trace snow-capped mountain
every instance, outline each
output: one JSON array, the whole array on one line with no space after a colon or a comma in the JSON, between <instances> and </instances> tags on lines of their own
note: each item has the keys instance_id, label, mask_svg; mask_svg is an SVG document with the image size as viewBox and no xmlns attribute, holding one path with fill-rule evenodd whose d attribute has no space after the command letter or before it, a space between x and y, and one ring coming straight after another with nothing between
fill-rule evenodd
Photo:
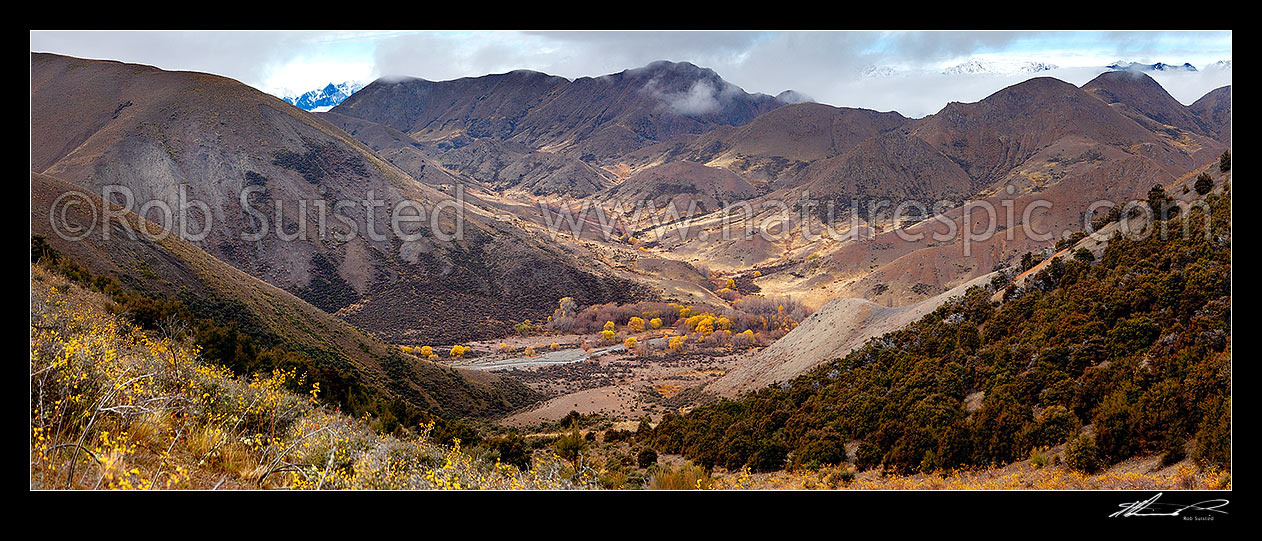
<instances>
[{"instance_id":1,"label":"snow-capped mountain","mask_svg":"<svg viewBox=\"0 0 1262 541\"><path fill-rule=\"evenodd\" d=\"M876 66L869 66L860 72L861 77L867 79L889 77L896 75L897 71L893 68L884 66L880 67Z\"/></svg>"},{"instance_id":2,"label":"snow-capped mountain","mask_svg":"<svg viewBox=\"0 0 1262 541\"><path fill-rule=\"evenodd\" d=\"M948 75L997 74L1008 75L1034 73L1057 69L1058 65L1042 62L1029 61L1023 62L998 62L974 59L957 65L946 68L943 73Z\"/></svg>"},{"instance_id":3,"label":"snow-capped mountain","mask_svg":"<svg viewBox=\"0 0 1262 541\"><path fill-rule=\"evenodd\" d=\"M320 89L310 91L297 96L286 96L282 98L287 102L307 111L320 112L326 111L339 104L351 95L366 86L363 82L344 82L336 85L331 83Z\"/></svg>"},{"instance_id":4,"label":"snow-capped mountain","mask_svg":"<svg viewBox=\"0 0 1262 541\"><path fill-rule=\"evenodd\" d=\"M1120 60L1105 67L1112 70L1162 71L1183 71L1194 72L1199 70L1188 62L1181 65L1176 65L1159 62L1152 64L1144 64L1136 62L1129 62Z\"/></svg>"}]
</instances>

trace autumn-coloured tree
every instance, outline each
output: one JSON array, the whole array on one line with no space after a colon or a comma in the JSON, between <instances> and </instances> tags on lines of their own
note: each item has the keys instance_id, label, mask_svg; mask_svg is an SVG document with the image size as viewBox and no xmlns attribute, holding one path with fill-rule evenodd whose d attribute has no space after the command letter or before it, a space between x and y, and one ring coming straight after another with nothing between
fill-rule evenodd
<instances>
[{"instance_id":1,"label":"autumn-coloured tree","mask_svg":"<svg viewBox=\"0 0 1262 541\"><path fill-rule=\"evenodd\" d=\"M613 321L607 321L604 326L602 330L609 331L614 331L616 327Z\"/></svg>"},{"instance_id":2,"label":"autumn-coloured tree","mask_svg":"<svg viewBox=\"0 0 1262 541\"><path fill-rule=\"evenodd\" d=\"M633 316L630 319L627 326L628 330L635 332L640 332L644 331L645 325L645 320L642 318Z\"/></svg>"},{"instance_id":3,"label":"autumn-coloured tree","mask_svg":"<svg viewBox=\"0 0 1262 541\"><path fill-rule=\"evenodd\" d=\"M715 318L709 315L702 316L696 324L695 329L698 333L705 335L712 333L715 329Z\"/></svg>"},{"instance_id":4,"label":"autumn-coloured tree","mask_svg":"<svg viewBox=\"0 0 1262 541\"><path fill-rule=\"evenodd\" d=\"M615 338L615 331L607 329L600 332L602 339L608 342L612 342Z\"/></svg>"},{"instance_id":5,"label":"autumn-coloured tree","mask_svg":"<svg viewBox=\"0 0 1262 541\"><path fill-rule=\"evenodd\" d=\"M468 352L470 348L460 345L456 345L452 347L450 352L450 356L455 358L461 357Z\"/></svg>"},{"instance_id":6,"label":"autumn-coloured tree","mask_svg":"<svg viewBox=\"0 0 1262 541\"><path fill-rule=\"evenodd\" d=\"M633 350L637 343L637 339L634 337L628 337L624 342L624 346L629 350Z\"/></svg>"},{"instance_id":7,"label":"autumn-coloured tree","mask_svg":"<svg viewBox=\"0 0 1262 541\"><path fill-rule=\"evenodd\" d=\"M648 322L649 326L653 329L657 329L662 326L662 322L661 318L653 318Z\"/></svg>"},{"instance_id":8,"label":"autumn-coloured tree","mask_svg":"<svg viewBox=\"0 0 1262 541\"><path fill-rule=\"evenodd\" d=\"M668 341L668 349L671 351L676 351L680 349L684 344L686 340L686 336L672 336Z\"/></svg>"},{"instance_id":9,"label":"autumn-coloured tree","mask_svg":"<svg viewBox=\"0 0 1262 541\"><path fill-rule=\"evenodd\" d=\"M420 348L420 355L425 358L429 358L433 356L434 352L432 347L427 345Z\"/></svg>"}]
</instances>

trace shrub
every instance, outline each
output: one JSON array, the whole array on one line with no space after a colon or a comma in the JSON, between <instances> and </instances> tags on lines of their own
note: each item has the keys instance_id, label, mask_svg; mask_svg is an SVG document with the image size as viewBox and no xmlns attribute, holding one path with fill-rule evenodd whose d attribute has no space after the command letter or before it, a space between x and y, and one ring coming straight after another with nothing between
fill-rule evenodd
<instances>
[{"instance_id":1,"label":"shrub","mask_svg":"<svg viewBox=\"0 0 1262 541\"><path fill-rule=\"evenodd\" d=\"M1163 221L1171 218L1178 213L1178 207L1173 204L1173 201L1160 184L1152 186L1148 194L1148 204L1154 215L1154 220Z\"/></svg>"},{"instance_id":2,"label":"shrub","mask_svg":"<svg viewBox=\"0 0 1262 541\"><path fill-rule=\"evenodd\" d=\"M1098 408L1094 421L1095 433L1094 441L1101 459L1106 460L1111 464L1127 458L1136 449L1135 434L1135 415L1133 406L1129 403L1126 392L1120 390L1108 395Z\"/></svg>"},{"instance_id":3,"label":"shrub","mask_svg":"<svg viewBox=\"0 0 1262 541\"><path fill-rule=\"evenodd\" d=\"M1088 473L1095 473L1102 467L1094 438L1084 434L1074 438L1066 444L1064 453L1066 465L1073 470Z\"/></svg>"},{"instance_id":4,"label":"shrub","mask_svg":"<svg viewBox=\"0 0 1262 541\"><path fill-rule=\"evenodd\" d=\"M513 433L502 437L492 437L485 440L483 445L495 452L501 462L512 465L523 471L529 470L531 463L530 451L524 440L520 435Z\"/></svg>"},{"instance_id":5,"label":"shrub","mask_svg":"<svg viewBox=\"0 0 1262 541\"><path fill-rule=\"evenodd\" d=\"M686 336L672 336L668 341L668 349L673 352L678 350L683 347L684 343L686 340Z\"/></svg>"},{"instance_id":6,"label":"shrub","mask_svg":"<svg viewBox=\"0 0 1262 541\"><path fill-rule=\"evenodd\" d=\"M644 331L645 327L645 319L638 317L630 317L627 327L629 331L636 332L640 332Z\"/></svg>"},{"instance_id":7,"label":"shrub","mask_svg":"<svg viewBox=\"0 0 1262 541\"><path fill-rule=\"evenodd\" d=\"M830 473L826 479L826 482L830 488L836 489L841 486L848 485L854 480L855 476L854 472L848 469L845 469Z\"/></svg>"},{"instance_id":8,"label":"shrub","mask_svg":"<svg viewBox=\"0 0 1262 541\"><path fill-rule=\"evenodd\" d=\"M860 470L866 470L880 465L882 461L882 453L879 447L875 444L866 440L859 443L855 453L855 467Z\"/></svg>"},{"instance_id":9,"label":"shrub","mask_svg":"<svg viewBox=\"0 0 1262 541\"><path fill-rule=\"evenodd\" d=\"M1214 400L1206 407L1196 434L1196 441L1195 458L1199 463L1215 465L1224 468L1230 468L1231 462L1231 406L1229 397L1221 397Z\"/></svg>"},{"instance_id":10,"label":"shrub","mask_svg":"<svg viewBox=\"0 0 1262 541\"><path fill-rule=\"evenodd\" d=\"M1163 453L1161 457L1161 466L1168 467L1184 460L1187 456L1185 447L1185 443L1182 438L1174 437L1170 437L1163 443Z\"/></svg>"},{"instance_id":11,"label":"shrub","mask_svg":"<svg viewBox=\"0 0 1262 541\"><path fill-rule=\"evenodd\" d=\"M1194 188L1199 195L1205 195L1212 191L1214 184L1212 177L1206 172L1199 174L1194 184Z\"/></svg>"},{"instance_id":12,"label":"shrub","mask_svg":"<svg viewBox=\"0 0 1262 541\"><path fill-rule=\"evenodd\" d=\"M780 470L784 465L787 457L787 449L783 443L773 440L764 440L755 451L750 460L750 466L753 471L760 472L768 472Z\"/></svg>"},{"instance_id":13,"label":"shrub","mask_svg":"<svg viewBox=\"0 0 1262 541\"><path fill-rule=\"evenodd\" d=\"M1029 459L1034 468L1041 469L1049 463L1049 459L1046 453L1047 449L1043 447L1036 447L1031 449Z\"/></svg>"},{"instance_id":14,"label":"shrub","mask_svg":"<svg viewBox=\"0 0 1262 541\"><path fill-rule=\"evenodd\" d=\"M795 453L795 460L799 463L804 465L814 463L817 470L819 465L838 465L846 462L845 449L839 440L833 438L813 440Z\"/></svg>"},{"instance_id":15,"label":"shrub","mask_svg":"<svg viewBox=\"0 0 1262 541\"><path fill-rule=\"evenodd\" d=\"M586 450L587 442L579 433L575 428L571 433L560 436L557 440L554 445L557 455L566 460L572 463L576 462L581 454Z\"/></svg>"},{"instance_id":16,"label":"shrub","mask_svg":"<svg viewBox=\"0 0 1262 541\"><path fill-rule=\"evenodd\" d=\"M647 468L657 463L658 459L658 455L652 448L645 448L638 453L636 458L637 464L640 468Z\"/></svg>"}]
</instances>

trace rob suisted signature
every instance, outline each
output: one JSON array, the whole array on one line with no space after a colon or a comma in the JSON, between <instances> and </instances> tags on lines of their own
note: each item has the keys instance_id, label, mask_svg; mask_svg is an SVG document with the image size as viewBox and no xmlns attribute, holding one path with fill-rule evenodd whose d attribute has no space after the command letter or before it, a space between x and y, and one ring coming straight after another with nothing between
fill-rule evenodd
<instances>
[{"instance_id":1,"label":"rob suisted signature","mask_svg":"<svg viewBox=\"0 0 1262 541\"><path fill-rule=\"evenodd\" d=\"M1185 505L1181 504L1163 503L1157 502L1163 493L1158 493L1146 500L1119 504L1120 509L1108 516L1112 517L1132 517L1153 516L1176 517L1185 512L1200 512L1208 514L1228 514L1222 508L1230 502L1224 499L1213 499Z\"/></svg>"}]
</instances>

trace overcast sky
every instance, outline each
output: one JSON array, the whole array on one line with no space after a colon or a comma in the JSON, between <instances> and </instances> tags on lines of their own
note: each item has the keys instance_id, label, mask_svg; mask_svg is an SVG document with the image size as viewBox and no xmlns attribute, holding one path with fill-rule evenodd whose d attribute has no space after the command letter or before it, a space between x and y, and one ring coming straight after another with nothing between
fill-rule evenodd
<instances>
[{"instance_id":1,"label":"overcast sky","mask_svg":"<svg viewBox=\"0 0 1262 541\"><path fill-rule=\"evenodd\" d=\"M721 77L749 91L775 95L790 88L828 105L894 110L913 118L933 113L950 101L974 102L999 89L1033 76L1028 74L944 75L944 69L974 60L1005 70L1029 61L1058 65L1058 69L1040 72L1081 86L1117 60L1146 63L1193 64L1199 73L1151 73L1176 98L1187 105L1210 90L1231 83L1231 69L1205 69L1218 61L1231 61L1231 31L1089 31L1060 32L1036 31L924 32L832 31L823 32L619 31L580 32L488 31L31 31L31 50L155 65L164 69L201 71L225 75L275 95L297 94L332 82L367 81L390 74L440 80L528 69L571 78L614 73L658 60L686 61L715 70Z\"/></svg>"}]
</instances>

